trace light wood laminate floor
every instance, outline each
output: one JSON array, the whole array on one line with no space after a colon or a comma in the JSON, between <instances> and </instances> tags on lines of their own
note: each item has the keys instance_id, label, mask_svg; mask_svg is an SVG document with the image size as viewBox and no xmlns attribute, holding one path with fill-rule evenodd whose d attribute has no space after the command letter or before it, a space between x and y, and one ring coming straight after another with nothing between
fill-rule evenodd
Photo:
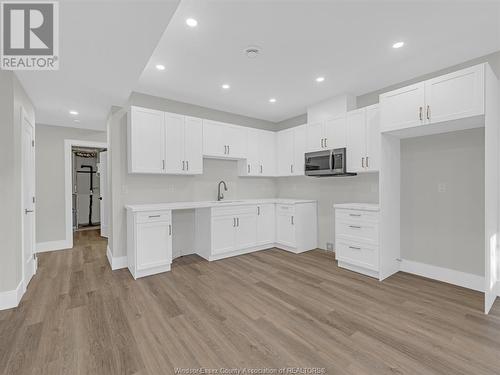
<instances>
[{"instance_id":1,"label":"light wood laminate floor","mask_svg":"<svg viewBox=\"0 0 500 375\"><path fill-rule=\"evenodd\" d=\"M489 317L482 314L483 298L480 293L399 272L383 283L336 267L333 255L319 250L297 255L274 249L209 263L196 256L188 256L175 261L171 272L134 281L126 269L112 272L106 260L106 243L94 230L77 233L75 249L40 254L38 271L18 308L0 312L0 374L173 374L175 368L245 368L318 367L331 374L500 374L500 305L497 301Z\"/></svg>"}]
</instances>

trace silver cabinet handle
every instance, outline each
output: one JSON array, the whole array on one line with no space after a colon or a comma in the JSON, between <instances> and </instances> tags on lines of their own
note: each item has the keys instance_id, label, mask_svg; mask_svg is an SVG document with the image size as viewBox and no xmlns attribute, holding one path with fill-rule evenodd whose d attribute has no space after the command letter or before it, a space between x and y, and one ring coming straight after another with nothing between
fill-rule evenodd
<instances>
[{"instance_id":1,"label":"silver cabinet handle","mask_svg":"<svg viewBox=\"0 0 500 375\"><path fill-rule=\"evenodd\" d=\"M224 145L224 154L227 154L227 145Z\"/></svg>"},{"instance_id":2,"label":"silver cabinet handle","mask_svg":"<svg viewBox=\"0 0 500 375\"><path fill-rule=\"evenodd\" d=\"M429 119L430 121L430 107L431 106L427 105L426 116L428 121Z\"/></svg>"},{"instance_id":3,"label":"silver cabinet handle","mask_svg":"<svg viewBox=\"0 0 500 375\"><path fill-rule=\"evenodd\" d=\"M260 165L260 172L262 175L263 171L263 167L264 166Z\"/></svg>"},{"instance_id":4,"label":"silver cabinet handle","mask_svg":"<svg viewBox=\"0 0 500 375\"><path fill-rule=\"evenodd\" d=\"M350 228L361 229L361 226L349 225Z\"/></svg>"},{"instance_id":5,"label":"silver cabinet handle","mask_svg":"<svg viewBox=\"0 0 500 375\"><path fill-rule=\"evenodd\" d=\"M239 227L239 218L236 218L237 223L237 227Z\"/></svg>"},{"instance_id":6,"label":"silver cabinet handle","mask_svg":"<svg viewBox=\"0 0 500 375\"><path fill-rule=\"evenodd\" d=\"M165 170L165 160L162 160L162 170Z\"/></svg>"},{"instance_id":7,"label":"silver cabinet handle","mask_svg":"<svg viewBox=\"0 0 500 375\"><path fill-rule=\"evenodd\" d=\"M152 218L158 218L162 215L150 215L147 217Z\"/></svg>"},{"instance_id":8,"label":"silver cabinet handle","mask_svg":"<svg viewBox=\"0 0 500 375\"><path fill-rule=\"evenodd\" d=\"M365 168L365 163L364 162L365 158L363 156L362 159L362 168Z\"/></svg>"},{"instance_id":9,"label":"silver cabinet handle","mask_svg":"<svg viewBox=\"0 0 500 375\"><path fill-rule=\"evenodd\" d=\"M420 105L419 110L419 118L421 122L423 119L423 109Z\"/></svg>"},{"instance_id":10,"label":"silver cabinet handle","mask_svg":"<svg viewBox=\"0 0 500 375\"><path fill-rule=\"evenodd\" d=\"M186 161L186 166L188 172L189 170L189 161Z\"/></svg>"},{"instance_id":11,"label":"silver cabinet handle","mask_svg":"<svg viewBox=\"0 0 500 375\"><path fill-rule=\"evenodd\" d=\"M182 169L184 172L185 168L185 161L182 161Z\"/></svg>"},{"instance_id":12,"label":"silver cabinet handle","mask_svg":"<svg viewBox=\"0 0 500 375\"><path fill-rule=\"evenodd\" d=\"M172 227L170 223L169 226L169 235L172 235Z\"/></svg>"},{"instance_id":13,"label":"silver cabinet handle","mask_svg":"<svg viewBox=\"0 0 500 375\"><path fill-rule=\"evenodd\" d=\"M250 172L250 164L247 164L247 170L249 174Z\"/></svg>"},{"instance_id":14,"label":"silver cabinet handle","mask_svg":"<svg viewBox=\"0 0 500 375\"><path fill-rule=\"evenodd\" d=\"M294 225L294 217L292 214L291 219L291 224Z\"/></svg>"},{"instance_id":15,"label":"silver cabinet handle","mask_svg":"<svg viewBox=\"0 0 500 375\"><path fill-rule=\"evenodd\" d=\"M230 145L226 146L228 147L228 154L230 154Z\"/></svg>"},{"instance_id":16,"label":"silver cabinet handle","mask_svg":"<svg viewBox=\"0 0 500 375\"><path fill-rule=\"evenodd\" d=\"M369 168L369 158L370 157L366 156L366 167Z\"/></svg>"},{"instance_id":17,"label":"silver cabinet handle","mask_svg":"<svg viewBox=\"0 0 500 375\"><path fill-rule=\"evenodd\" d=\"M33 210L25 209L25 214L32 213L35 211Z\"/></svg>"},{"instance_id":18,"label":"silver cabinet handle","mask_svg":"<svg viewBox=\"0 0 500 375\"><path fill-rule=\"evenodd\" d=\"M348 247L351 249L358 250L362 250L361 249L360 247L350 246Z\"/></svg>"},{"instance_id":19,"label":"silver cabinet handle","mask_svg":"<svg viewBox=\"0 0 500 375\"><path fill-rule=\"evenodd\" d=\"M293 169L294 171L293 167L293 163L291 166L291 172L293 175Z\"/></svg>"},{"instance_id":20,"label":"silver cabinet handle","mask_svg":"<svg viewBox=\"0 0 500 375\"><path fill-rule=\"evenodd\" d=\"M324 138L321 138L321 148L324 148L323 142L324 140Z\"/></svg>"},{"instance_id":21,"label":"silver cabinet handle","mask_svg":"<svg viewBox=\"0 0 500 375\"><path fill-rule=\"evenodd\" d=\"M327 142L328 139L326 137L324 140L325 149L326 148L328 147Z\"/></svg>"},{"instance_id":22,"label":"silver cabinet handle","mask_svg":"<svg viewBox=\"0 0 500 375\"><path fill-rule=\"evenodd\" d=\"M260 206L257 206L257 215L260 215Z\"/></svg>"},{"instance_id":23,"label":"silver cabinet handle","mask_svg":"<svg viewBox=\"0 0 500 375\"><path fill-rule=\"evenodd\" d=\"M236 218L233 218L233 227L236 227Z\"/></svg>"},{"instance_id":24,"label":"silver cabinet handle","mask_svg":"<svg viewBox=\"0 0 500 375\"><path fill-rule=\"evenodd\" d=\"M362 215L360 214L349 214L349 216L355 217L359 217Z\"/></svg>"}]
</instances>

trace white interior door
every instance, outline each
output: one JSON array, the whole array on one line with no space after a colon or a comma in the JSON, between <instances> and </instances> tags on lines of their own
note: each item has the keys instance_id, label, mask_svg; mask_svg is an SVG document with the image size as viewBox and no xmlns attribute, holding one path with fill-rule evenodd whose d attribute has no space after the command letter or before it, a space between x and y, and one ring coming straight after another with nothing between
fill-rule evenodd
<instances>
[{"instance_id":1,"label":"white interior door","mask_svg":"<svg viewBox=\"0 0 500 375\"><path fill-rule=\"evenodd\" d=\"M99 154L99 167L100 189L100 198L99 196L100 204L100 217L101 227L100 229L102 237L108 237L109 222L108 213L108 199L107 195L108 187L108 166L107 168L108 156L107 151L104 151Z\"/></svg>"},{"instance_id":2,"label":"white interior door","mask_svg":"<svg viewBox=\"0 0 500 375\"><path fill-rule=\"evenodd\" d=\"M35 187L35 159L34 136L34 127L23 110L22 115L23 137L22 164L23 170L22 174L23 178L23 234L23 262L24 284L26 287L34 274L35 274L37 266L37 261L35 253Z\"/></svg>"}]
</instances>

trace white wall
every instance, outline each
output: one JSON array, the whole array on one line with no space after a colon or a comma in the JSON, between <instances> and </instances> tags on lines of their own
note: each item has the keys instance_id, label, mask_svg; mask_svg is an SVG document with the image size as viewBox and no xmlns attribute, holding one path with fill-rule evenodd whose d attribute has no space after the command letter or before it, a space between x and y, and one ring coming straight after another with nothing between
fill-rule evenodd
<instances>
[{"instance_id":1,"label":"white wall","mask_svg":"<svg viewBox=\"0 0 500 375\"><path fill-rule=\"evenodd\" d=\"M64 139L70 139L91 141L106 142L107 132L37 124L37 130L36 139L37 143L36 152L36 193L37 199L36 212L37 224L36 237L37 243L42 243L56 241L64 241L66 238L66 230L65 217L66 213L65 196L65 178Z\"/></svg>"},{"instance_id":2,"label":"white wall","mask_svg":"<svg viewBox=\"0 0 500 375\"><path fill-rule=\"evenodd\" d=\"M127 133L127 118L124 111L116 111L112 116L109 122L110 136L110 153L112 217L110 221L112 234L109 240L109 245L114 257L126 256L126 221L124 205L131 203L153 203L179 201L208 200L215 200L217 196L217 185L220 180L225 180L228 186L228 190L225 194L226 199L243 198L268 198L276 196L276 181L271 178L253 178L249 177L241 178L237 176L237 162L220 160L204 159L204 175L195 176L145 175L127 174L127 151L126 147ZM271 123L209 109L140 94L134 94L131 98L131 104L162 110L190 115L247 126L251 125L262 128L269 128Z\"/></svg>"},{"instance_id":3,"label":"white wall","mask_svg":"<svg viewBox=\"0 0 500 375\"><path fill-rule=\"evenodd\" d=\"M401 258L483 276L484 276L484 232L485 228L484 217L484 164L484 128L401 140ZM444 186L445 192L438 192L439 185Z\"/></svg>"},{"instance_id":4,"label":"white wall","mask_svg":"<svg viewBox=\"0 0 500 375\"><path fill-rule=\"evenodd\" d=\"M22 187L21 183L22 149L22 133L21 108L25 109L31 121L35 121L33 104L29 98L13 72L0 70L0 197L0 207L2 207L2 214L0 220L0 292L14 290L22 279Z\"/></svg>"}]
</instances>

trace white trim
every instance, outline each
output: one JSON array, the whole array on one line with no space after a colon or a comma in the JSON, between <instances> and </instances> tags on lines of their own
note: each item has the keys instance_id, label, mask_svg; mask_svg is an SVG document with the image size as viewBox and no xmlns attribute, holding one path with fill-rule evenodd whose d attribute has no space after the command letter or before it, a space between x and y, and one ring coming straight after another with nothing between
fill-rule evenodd
<instances>
[{"instance_id":1,"label":"white trim","mask_svg":"<svg viewBox=\"0 0 500 375\"><path fill-rule=\"evenodd\" d=\"M60 250L71 249L72 245L71 243L70 243L66 240L60 240L58 241L51 241L41 242L36 244L36 252L39 253L51 251Z\"/></svg>"},{"instance_id":2,"label":"white trim","mask_svg":"<svg viewBox=\"0 0 500 375\"><path fill-rule=\"evenodd\" d=\"M108 143L106 142L87 141L66 139L64 143L65 177L65 208L66 240L69 249L73 248L72 212L72 176L71 153L72 146L103 148L108 148Z\"/></svg>"},{"instance_id":3,"label":"white trim","mask_svg":"<svg viewBox=\"0 0 500 375\"><path fill-rule=\"evenodd\" d=\"M24 279L17 285L16 289L4 292L0 292L0 310L3 310L17 307L23 296L26 290L24 283Z\"/></svg>"},{"instance_id":4,"label":"white trim","mask_svg":"<svg viewBox=\"0 0 500 375\"><path fill-rule=\"evenodd\" d=\"M483 276L463 272L441 267L403 259L401 261L401 271L414 274L436 280L456 285L478 291L484 292L485 281Z\"/></svg>"},{"instance_id":5,"label":"white trim","mask_svg":"<svg viewBox=\"0 0 500 375\"><path fill-rule=\"evenodd\" d=\"M106 253L108 261L112 270L122 269L128 267L128 261L127 256L117 257L113 257L111 250L108 245Z\"/></svg>"}]
</instances>

